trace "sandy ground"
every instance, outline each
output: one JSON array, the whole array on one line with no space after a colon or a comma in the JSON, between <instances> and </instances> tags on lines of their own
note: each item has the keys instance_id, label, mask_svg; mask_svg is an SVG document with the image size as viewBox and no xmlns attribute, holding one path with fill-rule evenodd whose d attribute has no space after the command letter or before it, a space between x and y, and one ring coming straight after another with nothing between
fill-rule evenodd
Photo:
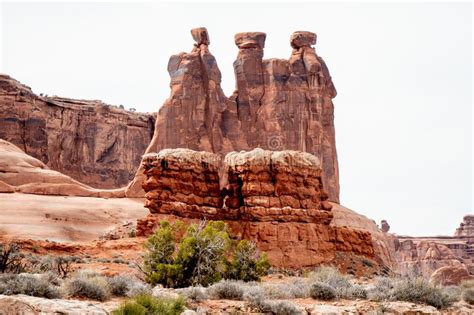
<instances>
[{"instance_id":1,"label":"sandy ground","mask_svg":"<svg viewBox=\"0 0 474 315\"><path fill-rule=\"evenodd\" d=\"M143 207L144 200L139 198L112 198L108 199L91 197L52 196L15 193L0 193L0 236L10 236L15 238L45 240L60 242L91 241L119 225L128 222L135 222L139 218L145 217L149 211Z\"/></svg>"}]
</instances>

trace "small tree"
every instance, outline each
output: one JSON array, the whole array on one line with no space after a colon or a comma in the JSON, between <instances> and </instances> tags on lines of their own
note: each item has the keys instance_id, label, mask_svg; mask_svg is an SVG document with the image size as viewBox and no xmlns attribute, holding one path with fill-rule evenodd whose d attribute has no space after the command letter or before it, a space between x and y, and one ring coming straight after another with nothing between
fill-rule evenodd
<instances>
[{"instance_id":1,"label":"small tree","mask_svg":"<svg viewBox=\"0 0 474 315\"><path fill-rule=\"evenodd\" d=\"M0 272L5 273L5 272L14 273L19 273L23 272L26 268L25 262L23 261L24 255L20 252L20 248L18 244L14 243L8 243L4 244L0 244Z\"/></svg>"},{"instance_id":2,"label":"small tree","mask_svg":"<svg viewBox=\"0 0 474 315\"><path fill-rule=\"evenodd\" d=\"M265 253L261 255L256 247L255 243L246 240L242 240L237 243L233 257L228 267L228 278L235 279L239 279L245 281L255 281L259 280L261 276L265 275L270 267L270 264Z\"/></svg>"},{"instance_id":3,"label":"small tree","mask_svg":"<svg viewBox=\"0 0 474 315\"><path fill-rule=\"evenodd\" d=\"M221 221L212 221L207 224L203 222L189 226L183 236L183 224L179 222L173 225L163 221L154 234L147 241L145 245L147 252L144 262L144 269L147 282L154 284L162 284L168 287L181 287L193 285L202 285L206 286L225 278L241 279L246 281L257 280L268 270L269 265L265 255L261 256L253 243L246 241L241 241L234 247L230 238L226 224Z\"/></svg>"}]
</instances>

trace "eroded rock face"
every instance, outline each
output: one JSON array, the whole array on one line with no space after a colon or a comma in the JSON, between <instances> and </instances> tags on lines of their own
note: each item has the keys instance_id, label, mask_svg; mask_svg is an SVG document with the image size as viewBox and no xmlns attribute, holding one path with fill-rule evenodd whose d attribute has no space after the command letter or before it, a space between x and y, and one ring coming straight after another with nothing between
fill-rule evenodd
<instances>
[{"instance_id":1,"label":"eroded rock face","mask_svg":"<svg viewBox=\"0 0 474 315\"><path fill-rule=\"evenodd\" d=\"M460 237L465 237L470 238L473 240L470 242L474 243L474 215L467 215L463 217L463 222L461 222L459 228L457 228L455 232L455 236Z\"/></svg>"},{"instance_id":2,"label":"eroded rock face","mask_svg":"<svg viewBox=\"0 0 474 315\"><path fill-rule=\"evenodd\" d=\"M235 37L238 53L234 65L236 81L236 90L230 98L226 97L221 88L221 75L215 59L209 51L209 36L203 27L191 32L196 43L191 53L181 53L170 58L168 69L171 79L171 95L159 111L156 123L155 133L146 153L155 152L168 148L188 148L193 150L213 152L223 156L228 152L260 148L277 151L282 150L295 150L312 153L320 160L322 172L321 179L328 194L328 200L339 202L338 168L335 142L333 100L336 94L329 71L321 57L317 55L313 46L316 41L316 34L309 32L295 32L291 38L292 53L290 59L263 59L266 34L259 32L238 33ZM143 169L141 169L127 191L127 196L142 196Z\"/></svg>"},{"instance_id":3,"label":"eroded rock face","mask_svg":"<svg viewBox=\"0 0 474 315\"><path fill-rule=\"evenodd\" d=\"M24 153L20 148L4 140L0 139L0 192L17 192L31 194L94 197L102 197L106 198L121 197L125 196L124 189L116 189L106 190L96 189L79 182L68 176L56 171L50 169L44 163L37 159Z\"/></svg>"},{"instance_id":4,"label":"eroded rock face","mask_svg":"<svg viewBox=\"0 0 474 315\"><path fill-rule=\"evenodd\" d=\"M31 89L6 75L0 75L0 138L15 144L28 154L44 163L50 168L96 188L116 188L127 185L134 175L154 131L154 119L153 115L128 112L97 101L76 100L57 97L44 97L35 95Z\"/></svg>"},{"instance_id":5,"label":"eroded rock face","mask_svg":"<svg viewBox=\"0 0 474 315\"><path fill-rule=\"evenodd\" d=\"M162 215L171 215L182 218L191 219L225 220L235 235L255 241L261 250L265 251L274 265L284 267L305 267L333 261L337 252L348 252L374 259L375 253L370 232L342 226L334 226L330 225L333 216L331 211L332 205L328 202L321 176L322 172L319 159L309 153L292 151L273 152L260 149L255 149L249 152L231 152L222 160L219 155L206 152L197 152L186 149L167 149L155 154L149 154L144 157L143 164L145 179L143 187L146 192L146 206L152 214L147 218L138 222L137 231L140 236L152 233Z\"/></svg>"},{"instance_id":6,"label":"eroded rock face","mask_svg":"<svg viewBox=\"0 0 474 315\"><path fill-rule=\"evenodd\" d=\"M429 278L433 272L438 269L445 266L456 267L464 267L464 265L460 259L445 245L437 242L426 240L416 241L418 240L401 240L397 253L399 261L400 272L403 274L421 274Z\"/></svg>"},{"instance_id":7,"label":"eroded rock face","mask_svg":"<svg viewBox=\"0 0 474 315\"><path fill-rule=\"evenodd\" d=\"M430 278L430 282L446 286L455 285L459 285L463 281L474 280L474 275L470 275L469 272L465 266L444 266L434 271Z\"/></svg>"}]
</instances>

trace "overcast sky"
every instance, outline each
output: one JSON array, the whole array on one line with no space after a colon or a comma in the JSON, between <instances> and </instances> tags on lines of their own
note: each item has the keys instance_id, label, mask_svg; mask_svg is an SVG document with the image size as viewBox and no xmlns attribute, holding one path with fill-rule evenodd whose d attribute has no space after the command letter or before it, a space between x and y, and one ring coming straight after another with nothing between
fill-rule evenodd
<instances>
[{"instance_id":1,"label":"overcast sky","mask_svg":"<svg viewBox=\"0 0 474 315\"><path fill-rule=\"evenodd\" d=\"M211 39L210 49L216 58L223 75L223 89L229 96L234 90L233 62L238 51L232 39L235 33L245 31L262 31L267 33L265 58L289 58L291 51L288 38L294 30L308 30L318 33L317 53L325 59L339 94L334 100L337 145L340 167L341 203L377 221L387 219L393 233L413 235L451 235L465 214L472 212L472 4L420 4L355 4L294 3L288 4L223 4L79 3L20 4L4 2L1 8L1 71L32 87L34 92L84 99L100 99L107 103L135 108L139 111L156 112L169 94L169 78L166 68L170 54L192 50L193 44L189 29L206 25Z\"/></svg>"}]
</instances>

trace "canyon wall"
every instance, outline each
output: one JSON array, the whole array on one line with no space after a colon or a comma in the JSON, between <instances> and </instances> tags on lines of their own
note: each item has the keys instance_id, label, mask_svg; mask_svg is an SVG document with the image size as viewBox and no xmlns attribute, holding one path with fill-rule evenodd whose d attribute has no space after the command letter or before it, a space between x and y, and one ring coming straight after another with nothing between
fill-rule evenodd
<instances>
[{"instance_id":1,"label":"canyon wall","mask_svg":"<svg viewBox=\"0 0 474 315\"><path fill-rule=\"evenodd\" d=\"M440 282L448 285L453 284L458 284L461 280L474 279L474 215L465 215L460 225L456 230L453 236L412 237L408 236L397 236L399 245L396 249L396 254L399 265L399 271L402 273L419 273L427 277L431 277L436 282ZM448 277L449 273L453 275Z\"/></svg>"},{"instance_id":2,"label":"canyon wall","mask_svg":"<svg viewBox=\"0 0 474 315\"><path fill-rule=\"evenodd\" d=\"M188 148L193 150L217 153L223 157L228 152L261 148L271 150L295 150L312 153L321 161L322 173L321 177L330 201L339 202L339 188L337 156L335 142L333 99L336 93L331 77L323 59L317 55L313 47L316 43L316 34L309 32L295 32L289 40L293 50L289 59L262 59L266 34L258 32L240 33L235 35L235 42L238 48L238 52L234 65L236 81L236 90L230 98L226 97L221 88L221 75L215 59L209 50L209 35L204 27L190 31L196 43L191 52L174 55L169 60L168 69L171 79L171 94L158 113L154 135L146 152L156 152L168 148ZM143 168L137 172L137 177L128 188L127 195L131 197L142 196Z\"/></svg>"},{"instance_id":3,"label":"canyon wall","mask_svg":"<svg viewBox=\"0 0 474 315\"><path fill-rule=\"evenodd\" d=\"M0 75L0 138L12 143L20 148L27 154L42 161L50 168L70 176L76 180L97 188L116 188L127 185L133 177L154 131L154 115L129 112L97 101L76 100L57 97L45 97L34 94L30 88L5 75Z\"/></svg>"},{"instance_id":4,"label":"canyon wall","mask_svg":"<svg viewBox=\"0 0 474 315\"><path fill-rule=\"evenodd\" d=\"M219 155L206 152L198 152L187 149L167 149L155 154L147 154L143 161L145 180L143 184L146 200L145 205L151 212L147 218L138 221L137 228L138 235L150 235L164 215L187 219L208 220L222 220L227 222L234 235L255 241L260 249L266 252L273 265L290 268L307 267L333 262L338 252L357 255L377 260L371 235L368 231L345 226L330 225L333 218L332 207L324 187L320 162L317 157L305 152L289 151L269 151L257 149L247 152L230 152L223 161Z\"/></svg>"}]
</instances>

